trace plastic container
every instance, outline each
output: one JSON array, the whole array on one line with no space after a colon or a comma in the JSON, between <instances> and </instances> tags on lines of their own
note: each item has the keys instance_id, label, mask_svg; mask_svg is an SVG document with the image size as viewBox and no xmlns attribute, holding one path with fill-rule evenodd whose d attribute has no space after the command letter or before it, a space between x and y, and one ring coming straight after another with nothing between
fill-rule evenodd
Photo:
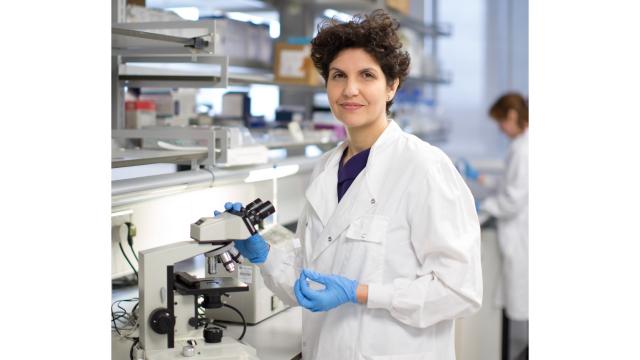
<instances>
[{"instance_id":1,"label":"plastic container","mask_svg":"<svg viewBox=\"0 0 640 360\"><path fill-rule=\"evenodd\" d=\"M134 129L156 125L156 106L155 102L148 100L140 100L136 101L125 101L125 127L129 129Z\"/></svg>"}]
</instances>

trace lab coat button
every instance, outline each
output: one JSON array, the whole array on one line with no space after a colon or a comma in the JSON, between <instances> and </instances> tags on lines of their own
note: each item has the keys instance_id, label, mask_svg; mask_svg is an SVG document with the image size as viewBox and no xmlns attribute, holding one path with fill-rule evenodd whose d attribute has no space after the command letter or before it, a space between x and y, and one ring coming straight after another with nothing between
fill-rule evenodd
<instances>
[{"instance_id":1,"label":"lab coat button","mask_svg":"<svg viewBox=\"0 0 640 360\"><path fill-rule=\"evenodd\" d=\"M370 203L373 205L375 205L376 201L375 198L371 198Z\"/></svg>"},{"instance_id":2,"label":"lab coat button","mask_svg":"<svg viewBox=\"0 0 640 360\"><path fill-rule=\"evenodd\" d=\"M366 234L361 234L361 238L364 239L366 238Z\"/></svg>"},{"instance_id":3,"label":"lab coat button","mask_svg":"<svg viewBox=\"0 0 640 360\"><path fill-rule=\"evenodd\" d=\"M329 243L330 242L333 240L331 236L329 236L328 239Z\"/></svg>"}]
</instances>

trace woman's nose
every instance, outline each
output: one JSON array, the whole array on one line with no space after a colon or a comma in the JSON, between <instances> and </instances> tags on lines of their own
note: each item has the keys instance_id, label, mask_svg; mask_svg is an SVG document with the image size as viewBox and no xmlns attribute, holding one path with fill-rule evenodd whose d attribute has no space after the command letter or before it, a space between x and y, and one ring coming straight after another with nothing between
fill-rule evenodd
<instances>
[{"instance_id":1,"label":"woman's nose","mask_svg":"<svg viewBox=\"0 0 640 360\"><path fill-rule=\"evenodd\" d=\"M350 79L346 81L345 89L344 87L343 92L343 94L347 97L352 97L358 95L359 91L357 82L353 80Z\"/></svg>"}]
</instances>

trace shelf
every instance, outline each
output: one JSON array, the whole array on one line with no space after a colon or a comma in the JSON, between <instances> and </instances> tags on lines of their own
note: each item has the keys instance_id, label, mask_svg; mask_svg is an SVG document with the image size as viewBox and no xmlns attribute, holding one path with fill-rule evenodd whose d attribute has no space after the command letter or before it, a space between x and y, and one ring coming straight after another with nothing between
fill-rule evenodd
<instances>
[{"instance_id":1,"label":"shelf","mask_svg":"<svg viewBox=\"0 0 640 360\"><path fill-rule=\"evenodd\" d=\"M391 16L397 19L401 27L403 26L411 29L423 35L433 37L438 37L436 36L444 37L451 36L452 32L452 25L446 23L432 24L428 24L421 21L397 12L392 10L388 10Z\"/></svg>"},{"instance_id":2,"label":"shelf","mask_svg":"<svg viewBox=\"0 0 640 360\"><path fill-rule=\"evenodd\" d=\"M300 84L295 84L278 82L274 80L274 75L270 73L264 73L262 74L233 74L229 75L229 83L232 85L244 85L257 84L278 86L284 89L289 90L311 92L323 92L327 89L322 85L315 86Z\"/></svg>"},{"instance_id":3,"label":"shelf","mask_svg":"<svg viewBox=\"0 0 640 360\"><path fill-rule=\"evenodd\" d=\"M159 149L154 146L140 149L121 149L112 151L112 168L161 163L176 163L196 161L200 163L208 158L208 150L206 146L193 144L189 149ZM295 142L288 130L280 129L255 129L252 134L256 141L255 145L262 145L270 149L281 149L296 150L311 145L316 145L320 147L333 147L339 142L329 130L303 130L304 140ZM213 127L155 127L153 128L112 130L112 138L122 140L130 139L167 140L190 140L195 141L206 140L208 144L212 144L215 138Z\"/></svg>"},{"instance_id":4,"label":"shelf","mask_svg":"<svg viewBox=\"0 0 640 360\"><path fill-rule=\"evenodd\" d=\"M190 75L186 74L121 74L118 79L129 87L181 88L217 88L226 87L221 85L221 77L213 75L195 74ZM238 74L228 76L228 85L234 86L248 86L253 84L270 85L278 86L284 89L296 91L315 92L325 92L324 86L315 86L280 83L273 81L273 76L262 76Z\"/></svg>"},{"instance_id":5,"label":"shelf","mask_svg":"<svg viewBox=\"0 0 640 360\"><path fill-rule=\"evenodd\" d=\"M120 23L112 25L112 55L158 54L190 54L195 51L210 54L215 54L217 45L215 36L216 20L203 20L201 21L146 22L142 23Z\"/></svg>"},{"instance_id":6,"label":"shelf","mask_svg":"<svg viewBox=\"0 0 640 360\"><path fill-rule=\"evenodd\" d=\"M194 37L190 38L167 35L141 31L131 29L115 28L112 28L112 34L114 38L114 42L118 43L118 37L122 37L126 39L131 38L140 41L141 39L157 41L159 44L168 45L167 43L179 45L178 49L183 50L183 48L197 49L200 50L209 47L209 41L204 39L201 37Z\"/></svg>"},{"instance_id":7,"label":"shelf","mask_svg":"<svg viewBox=\"0 0 640 360\"><path fill-rule=\"evenodd\" d=\"M220 87L221 76L210 75L212 70L207 71L196 68L192 71L187 71L184 67L176 69L148 68L141 66L124 65L118 78L128 87L154 87L171 88L175 87L198 88L213 88ZM326 88L322 85L313 86L309 85L281 83L274 80L273 73L255 73L235 74L228 74L228 85L247 86L254 84L277 86L286 91L319 92L325 92ZM424 84L451 84L451 74L443 73L436 76L410 76L405 80L405 84L419 85Z\"/></svg>"},{"instance_id":8,"label":"shelf","mask_svg":"<svg viewBox=\"0 0 640 360\"><path fill-rule=\"evenodd\" d=\"M122 150L116 150L112 152L112 158L111 167L116 168L161 163L169 163L190 162L194 160L199 161L207 158L207 150L193 151L180 151L162 150L140 149L124 149Z\"/></svg>"},{"instance_id":9,"label":"shelf","mask_svg":"<svg viewBox=\"0 0 640 360\"><path fill-rule=\"evenodd\" d=\"M418 77L412 76L405 78L405 84L419 85L422 84L450 84L452 81L452 75L449 73L443 73L436 76L422 76Z\"/></svg>"},{"instance_id":10,"label":"shelf","mask_svg":"<svg viewBox=\"0 0 640 360\"><path fill-rule=\"evenodd\" d=\"M149 63L143 64L128 63L119 65L118 79L124 86L133 87L178 88L224 88L228 86L228 67L226 63L227 58L216 56L211 56L205 59L206 63L165 63L161 66ZM173 61L186 60L179 56L171 60ZM168 61L165 57L157 62ZM149 60L145 57L136 60Z\"/></svg>"},{"instance_id":11,"label":"shelf","mask_svg":"<svg viewBox=\"0 0 640 360\"><path fill-rule=\"evenodd\" d=\"M452 33L452 25L447 23L429 24L401 13L391 8L386 7L385 11L398 21L400 26L409 28L423 35L432 37L443 36L450 36ZM375 3L363 1L327 1L323 2L310 4L319 9L325 9L329 8L341 11L347 11L368 12L373 10L377 7Z\"/></svg>"},{"instance_id":12,"label":"shelf","mask_svg":"<svg viewBox=\"0 0 640 360\"><path fill-rule=\"evenodd\" d=\"M174 88L178 87L197 88L222 88L220 75L211 75L220 73L220 66L200 66L203 64L172 64L168 66L160 67L147 64L126 64L120 66L118 78L125 85L131 87L151 87ZM271 85L278 86L284 89L296 91L315 92L322 92L326 90L323 85L316 86L282 83L275 81L272 73L264 71L265 67L254 69L261 72L228 73L227 79L228 85L247 86L252 84ZM243 69L234 69L238 71Z\"/></svg>"},{"instance_id":13,"label":"shelf","mask_svg":"<svg viewBox=\"0 0 640 360\"><path fill-rule=\"evenodd\" d=\"M197 21L151 22L114 24L112 28L112 55L119 55L121 63L118 68L117 79L123 85L131 87L149 87L224 88L228 86L228 57L216 54L218 38L216 34L216 20ZM161 63L163 67L169 65L187 67L197 65L209 65L208 71L192 74L187 70L174 71L158 68L135 66L136 63Z\"/></svg>"}]
</instances>

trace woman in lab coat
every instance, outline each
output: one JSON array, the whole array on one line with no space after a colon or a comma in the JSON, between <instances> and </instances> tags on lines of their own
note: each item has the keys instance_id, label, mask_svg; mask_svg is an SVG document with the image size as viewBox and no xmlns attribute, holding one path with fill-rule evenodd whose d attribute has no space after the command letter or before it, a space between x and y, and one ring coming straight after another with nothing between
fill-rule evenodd
<instances>
[{"instance_id":1,"label":"woman in lab coat","mask_svg":"<svg viewBox=\"0 0 640 360\"><path fill-rule=\"evenodd\" d=\"M495 187L496 193L479 203L478 210L488 213L497 219L497 231L499 246L503 259L501 278L498 288L497 301L498 305L504 308L506 317L503 322L504 342L510 346L503 347L504 358L511 359L522 353L526 355L528 340L528 124L528 107L525 99L518 93L507 93L496 100L489 110L489 114L497 123L501 131L512 140L507 157L504 175L496 183L495 179L481 174L467 163L463 161L460 167L466 177L490 188Z\"/></svg>"},{"instance_id":2,"label":"woman in lab coat","mask_svg":"<svg viewBox=\"0 0 640 360\"><path fill-rule=\"evenodd\" d=\"M525 100L521 95L514 93L509 93L500 97L490 108L489 114L497 123L501 131L512 140L507 156L504 177L499 181L495 195L489 197L480 204L479 209L489 213L497 219L498 240L503 257L503 293L499 299L506 309L507 317L512 320L521 321L528 321L528 123L528 108Z\"/></svg>"},{"instance_id":3,"label":"woman in lab coat","mask_svg":"<svg viewBox=\"0 0 640 360\"><path fill-rule=\"evenodd\" d=\"M528 107L525 99L517 93L509 93L500 97L490 108L489 114L498 123L499 129L512 140L507 157L504 176L499 183L495 195L487 198L479 206L480 211L485 211L497 218L497 232L499 245L503 258L502 280L498 287L498 304L504 307L505 318L503 322L504 334L503 358L528 359L528 214Z\"/></svg>"},{"instance_id":4,"label":"woman in lab coat","mask_svg":"<svg viewBox=\"0 0 640 360\"><path fill-rule=\"evenodd\" d=\"M311 176L311 183L304 195L306 202L298 223L297 236L301 241L290 250L268 245L258 234L235 244L243 256L260 265L265 284L287 304L304 306L302 350L304 359L412 359L431 360L455 359L453 319L472 314L481 307L482 281L480 263L480 229L472 195L450 160L441 150L405 132L387 116L397 90L408 73L410 57L403 51L397 33L397 25L385 12L377 11L347 23L325 22L312 42L311 58L324 79L332 113L347 129L349 139L321 157ZM241 204L226 203L227 209Z\"/></svg>"}]
</instances>

